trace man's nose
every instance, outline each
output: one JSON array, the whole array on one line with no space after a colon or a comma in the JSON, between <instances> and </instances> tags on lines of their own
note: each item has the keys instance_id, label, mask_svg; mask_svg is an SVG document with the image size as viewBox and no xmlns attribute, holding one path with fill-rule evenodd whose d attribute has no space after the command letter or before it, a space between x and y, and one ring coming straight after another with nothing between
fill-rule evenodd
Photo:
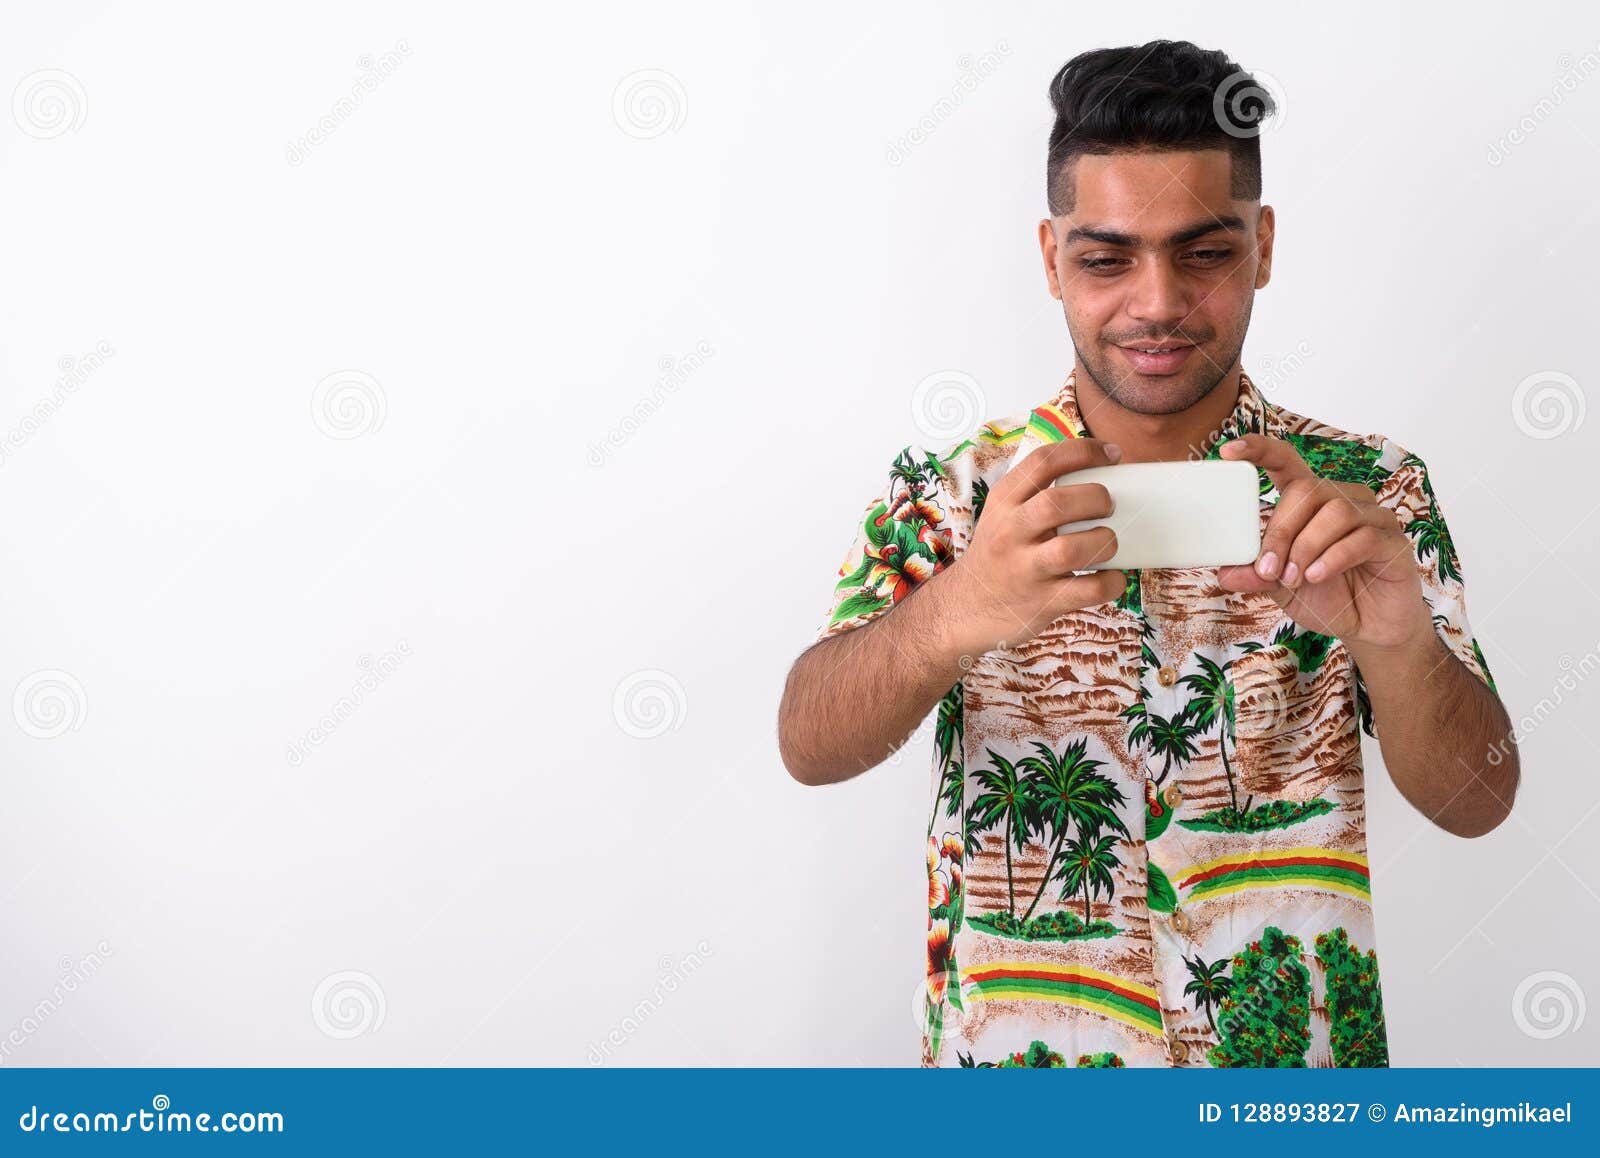
<instances>
[{"instance_id":1,"label":"man's nose","mask_svg":"<svg viewBox=\"0 0 1600 1158\"><path fill-rule=\"evenodd\" d=\"M1162 259L1141 262L1130 285L1125 309L1131 318L1153 326L1178 326L1185 320L1192 307L1181 275Z\"/></svg>"}]
</instances>

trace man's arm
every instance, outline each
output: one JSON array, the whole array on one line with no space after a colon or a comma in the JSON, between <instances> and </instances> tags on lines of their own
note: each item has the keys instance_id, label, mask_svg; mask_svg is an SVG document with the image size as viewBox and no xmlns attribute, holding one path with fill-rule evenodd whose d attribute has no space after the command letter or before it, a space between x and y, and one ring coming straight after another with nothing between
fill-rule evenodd
<instances>
[{"instance_id":1,"label":"man's arm","mask_svg":"<svg viewBox=\"0 0 1600 1158\"><path fill-rule=\"evenodd\" d=\"M1367 687L1385 763L1402 795L1435 823L1458 836L1479 836L1498 826L1509 813L1520 774L1509 719L1496 694L1447 647L1434 628L1420 575L1425 569L1397 517L1364 484L1335 482L1316 476L1288 442L1249 433L1220 447L1221 457L1253 462L1270 476L1281 496L1263 534L1262 552L1255 564L1221 568L1218 581L1228 590L1268 592L1295 622L1344 641ZM1416 485L1425 488L1425 472L1418 459Z\"/></svg>"},{"instance_id":2,"label":"man's arm","mask_svg":"<svg viewBox=\"0 0 1600 1158\"><path fill-rule=\"evenodd\" d=\"M855 776L888 759L977 657L1007 641L1030 639L1061 614L1119 597L1127 578L1121 569L1073 574L1116 553L1116 535L1104 526L1060 536L1056 529L1066 523L1104 517L1113 509L1108 491L1100 483L1053 487L1054 479L1069 471L1113 463L1121 454L1113 445L1090 439L1071 439L1045 447L1029 455L992 488L969 546L959 558L867 624L812 646L791 668L778 714L779 751L793 778L809 786L833 783Z\"/></svg>"},{"instance_id":3,"label":"man's arm","mask_svg":"<svg viewBox=\"0 0 1600 1158\"><path fill-rule=\"evenodd\" d=\"M1509 717L1498 697L1448 649L1427 621L1412 641L1392 648L1347 644L1371 698L1377 738L1390 776L1405 799L1443 829L1462 837L1476 837L1495 829L1509 814L1520 780L1519 762Z\"/></svg>"},{"instance_id":4,"label":"man's arm","mask_svg":"<svg viewBox=\"0 0 1600 1158\"><path fill-rule=\"evenodd\" d=\"M779 713L779 747L784 763L796 780L812 786L848 779L883 762L897 750L963 673L963 654L952 629L956 611L949 592L959 561L923 583L892 610L859 628L816 643L800 656L789 673Z\"/></svg>"}]
</instances>

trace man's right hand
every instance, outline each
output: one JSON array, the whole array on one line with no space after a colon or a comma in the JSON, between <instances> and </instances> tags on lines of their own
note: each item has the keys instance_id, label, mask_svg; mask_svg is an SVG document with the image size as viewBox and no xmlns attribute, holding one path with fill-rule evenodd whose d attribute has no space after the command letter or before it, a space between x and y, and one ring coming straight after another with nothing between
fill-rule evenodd
<instances>
[{"instance_id":1,"label":"man's right hand","mask_svg":"<svg viewBox=\"0 0 1600 1158\"><path fill-rule=\"evenodd\" d=\"M1115 463L1122 456L1116 445L1085 437L1051 444L1030 454L995 485L986 500L966 551L946 569L942 601L949 610L953 641L963 655L975 657L998 647L1031 639L1062 614L1119 598L1128 580L1122 569L1073 574L1116 554L1116 534L1105 526L1060 535L1061 524L1111 515L1113 503L1105 486L1095 483L1055 486L1055 479L1074 471Z\"/></svg>"}]
</instances>

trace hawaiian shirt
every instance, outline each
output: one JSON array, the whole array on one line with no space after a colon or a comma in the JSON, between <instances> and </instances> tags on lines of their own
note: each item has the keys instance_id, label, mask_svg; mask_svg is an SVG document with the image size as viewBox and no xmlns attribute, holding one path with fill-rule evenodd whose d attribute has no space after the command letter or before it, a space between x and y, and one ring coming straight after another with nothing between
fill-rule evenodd
<instances>
[{"instance_id":1,"label":"hawaiian shirt","mask_svg":"<svg viewBox=\"0 0 1600 1158\"><path fill-rule=\"evenodd\" d=\"M927 972L919 994L923 1066L1387 1066L1388 1051L1369 876L1360 735L1375 728L1362 678L1343 642L1297 625L1268 595L1220 589L1215 568L1131 570L1121 598L1061 616L1029 641L1004 645L976 659L936 707L927 842ZM892 462L884 490L869 503L842 566L820 640L857 628L892 608L966 550L990 488L1029 453L1048 443L1086 435L1070 375L1053 400L936 450L910 445ZM1242 372L1236 409L1203 453L1213 459L1223 441L1252 430L1289 441L1320 477L1367 484L1408 533L1436 631L1454 655L1492 690L1495 683L1467 621L1461 565L1423 460L1384 436L1351 434L1271 404ZM1262 528L1273 511L1278 492L1258 468Z\"/></svg>"}]
</instances>

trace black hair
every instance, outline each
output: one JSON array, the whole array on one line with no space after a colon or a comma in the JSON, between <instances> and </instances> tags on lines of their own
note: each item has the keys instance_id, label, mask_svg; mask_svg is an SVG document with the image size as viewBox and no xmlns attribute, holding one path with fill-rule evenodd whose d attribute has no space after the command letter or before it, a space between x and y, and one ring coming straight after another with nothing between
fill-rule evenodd
<instances>
[{"instance_id":1,"label":"black hair","mask_svg":"<svg viewBox=\"0 0 1600 1158\"><path fill-rule=\"evenodd\" d=\"M1261 199L1260 133L1263 120L1278 107L1264 86L1219 50L1204 51L1189 41L1154 40L1144 45L1086 51L1066 63L1052 80L1049 91L1056 118L1049 140L1046 199L1052 216L1070 213L1075 202L1070 162L1080 155L1149 150L1169 151L1223 148L1232 158L1231 194L1240 201Z\"/></svg>"}]
</instances>

